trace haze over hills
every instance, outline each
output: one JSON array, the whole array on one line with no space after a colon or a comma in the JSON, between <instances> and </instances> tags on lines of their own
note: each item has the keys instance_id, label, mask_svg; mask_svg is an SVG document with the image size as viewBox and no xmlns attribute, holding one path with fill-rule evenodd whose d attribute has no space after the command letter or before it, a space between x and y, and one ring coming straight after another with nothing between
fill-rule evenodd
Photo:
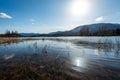
<instances>
[{"instance_id":1,"label":"haze over hills","mask_svg":"<svg viewBox=\"0 0 120 80\"><path fill-rule=\"evenodd\" d=\"M69 31L74 32L79 32L81 28L86 27L84 26L88 27L91 32L97 32L98 31L100 27L104 26L107 27L108 30L113 29L115 29L120 28L120 24L116 24L108 23L100 23L96 24L92 24L88 25L79 26Z\"/></svg>"},{"instance_id":2,"label":"haze over hills","mask_svg":"<svg viewBox=\"0 0 120 80\"><path fill-rule=\"evenodd\" d=\"M120 29L120 24L104 23L97 23L99 24L95 24L85 25L79 26L71 30L67 31L59 32L61 31L59 31L55 33L55 32L49 34L54 35L79 35L81 29L85 27L89 28L89 32L95 33L93 32L98 32L101 27L105 26L107 29L108 30Z\"/></svg>"},{"instance_id":3,"label":"haze over hills","mask_svg":"<svg viewBox=\"0 0 120 80\"><path fill-rule=\"evenodd\" d=\"M79 26L71 30L66 31L62 31L52 32L47 34L33 33L21 33L22 36L77 36L81 33L79 32L84 30L81 30L86 27L90 30L88 31L92 33L96 33L101 29L103 29L104 31L104 29L108 31L109 30L113 30L120 29L120 24L104 23L99 23L97 24L92 24Z\"/></svg>"}]
</instances>

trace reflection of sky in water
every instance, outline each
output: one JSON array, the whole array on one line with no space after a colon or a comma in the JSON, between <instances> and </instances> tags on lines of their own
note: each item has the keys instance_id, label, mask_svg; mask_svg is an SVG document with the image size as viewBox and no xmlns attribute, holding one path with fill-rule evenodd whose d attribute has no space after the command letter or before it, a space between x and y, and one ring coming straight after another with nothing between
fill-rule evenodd
<instances>
[{"instance_id":1,"label":"reflection of sky in water","mask_svg":"<svg viewBox=\"0 0 120 80\"><path fill-rule=\"evenodd\" d=\"M115 36L111 37L90 37L86 36L88 37L59 37L67 40L82 41L94 42L98 42L99 40L103 41L106 40L110 40L115 43L116 39L120 39L119 35L118 37L113 37Z\"/></svg>"},{"instance_id":2,"label":"reflection of sky in water","mask_svg":"<svg viewBox=\"0 0 120 80\"><path fill-rule=\"evenodd\" d=\"M47 52L49 55L53 54L57 54L57 56L61 56L68 57L69 61L69 62L72 66L70 67L73 69L81 72L82 71L87 68L88 68L89 64L88 65L89 60L95 59L100 60L98 59L102 60L106 58L116 58L113 53L113 52L106 53L103 51L97 50L99 49L85 47L81 45L79 45L79 46L70 42L59 41L55 41L45 40L44 41L40 40L35 40L37 41L27 41L23 42L15 43L8 45L1 45L0 48L0 56L1 56L6 60L11 59L17 55L18 54L22 55L25 54L32 54L36 53L40 54L42 53L42 49L47 45L47 49L46 47ZM73 37L72 39L74 39ZM90 39L91 41L91 38Z\"/></svg>"},{"instance_id":3,"label":"reflection of sky in water","mask_svg":"<svg viewBox=\"0 0 120 80\"><path fill-rule=\"evenodd\" d=\"M113 52L109 52L109 54L108 54L103 51L97 50L99 49L85 47L81 45L79 45L79 46L70 42L58 41L53 41L47 40L43 41L41 40L37 40L35 41L27 41L18 43L14 43L9 45L4 45L6 46L2 45L0 47L0 55L5 54L12 54L10 53L19 54L27 54L25 53L31 54L36 53L41 54L42 50L46 44L47 46L47 52L50 54L57 54L65 56L69 56L68 55L76 57L85 57L89 58L98 57L112 57L113 59L114 55ZM36 46L33 45L36 43Z\"/></svg>"},{"instance_id":4,"label":"reflection of sky in water","mask_svg":"<svg viewBox=\"0 0 120 80\"><path fill-rule=\"evenodd\" d=\"M14 54L6 54L8 55L4 55L3 59L6 60L12 59L14 56Z\"/></svg>"}]
</instances>

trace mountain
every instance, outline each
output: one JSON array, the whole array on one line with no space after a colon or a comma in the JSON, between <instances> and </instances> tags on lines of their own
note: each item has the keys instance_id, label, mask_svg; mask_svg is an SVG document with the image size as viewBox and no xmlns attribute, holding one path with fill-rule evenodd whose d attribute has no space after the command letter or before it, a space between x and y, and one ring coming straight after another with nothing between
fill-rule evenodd
<instances>
[{"instance_id":1,"label":"mountain","mask_svg":"<svg viewBox=\"0 0 120 80\"><path fill-rule=\"evenodd\" d=\"M49 35L53 35L64 32L62 31L59 31L55 32L48 33Z\"/></svg>"},{"instance_id":2,"label":"mountain","mask_svg":"<svg viewBox=\"0 0 120 80\"><path fill-rule=\"evenodd\" d=\"M105 23L100 23L96 24L92 24L79 26L71 30L66 31L62 31L52 32L47 34L33 33L20 33L21 36L28 37L32 37L47 36L87 36L85 35L90 36L88 35L97 36L104 36L102 35L106 36L104 35L108 36L109 34L109 36L113 35L114 36L119 35L120 37L120 24ZM84 28L86 28L86 26L89 30L89 34L86 34L87 30L86 32ZM102 32L100 32L100 29L102 29ZM82 35L80 34L82 31ZM115 34L116 33L118 34Z\"/></svg>"},{"instance_id":3,"label":"mountain","mask_svg":"<svg viewBox=\"0 0 120 80\"><path fill-rule=\"evenodd\" d=\"M48 34L44 34L36 33L18 33L23 37L35 37L44 36L42 37L46 36L50 36Z\"/></svg>"},{"instance_id":4,"label":"mountain","mask_svg":"<svg viewBox=\"0 0 120 80\"><path fill-rule=\"evenodd\" d=\"M37 33L20 33L20 35L26 37L30 37L35 36L40 34Z\"/></svg>"},{"instance_id":5,"label":"mountain","mask_svg":"<svg viewBox=\"0 0 120 80\"><path fill-rule=\"evenodd\" d=\"M92 32L98 31L100 27L105 26L106 26L108 30L112 29L116 29L119 28L120 30L120 24L116 24L108 23L100 23L96 24L92 24L88 25L79 26L69 31L73 32L77 32L81 30L80 29L86 26L87 27L91 30L89 31L94 31Z\"/></svg>"},{"instance_id":6,"label":"mountain","mask_svg":"<svg viewBox=\"0 0 120 80\"><path fill-rule=\"evenodd\" d=\"M120 24L104 23L97 23L99 24L95 24L85 25L79 26L71 30L67 31L61 31L50 33L49 34L49 35L54 36L76 36L80 34L80 30L81 30L85 27L89 28L89 32L93 33L97 33L98 32L100 28L106 28L107 30L111 30L120 29Z\"/></svg>"}]
</instances>

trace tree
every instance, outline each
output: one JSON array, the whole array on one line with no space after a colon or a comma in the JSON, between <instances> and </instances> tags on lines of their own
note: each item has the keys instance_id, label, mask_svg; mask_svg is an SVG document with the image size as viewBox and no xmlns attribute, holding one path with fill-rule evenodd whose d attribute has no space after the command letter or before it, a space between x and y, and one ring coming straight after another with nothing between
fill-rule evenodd
<instances>
[{"instance_id":1,"label":"tree","mask_svg":"<svg viewBox=\"0 0 120 80\"><path fill-rule=\"evenodd\" d=\"M20 36L18 32L16 31L11 31L7 30L4 35L6 37L16 37Z\"/></svg>"},{"instance_id":2,"label":"tree","mask_svg":"<svg viewBox=\"0 0 120 80\"><path fill-rule=\"evenodd\" d=\"M5 34L9 35L10 34L11 34L9 30L6 30Z\"/></svg>"},{"instance_id":3,"label":"tree","mask_svg":"<svg viewBox=\"0 0 120 80\"><path fill-rule=\"evenodd\" d=\"M90 31L88 27L87 26L83 26L80 30L80 36L89 36L90 35Z\"/></svg>"},{"instance_id":4,"label":"tree","mask_svg":"<svg viewBox=\"0 0 120 80\"><path fill-rule=\"evenodd\" d=\"M107 30L107 25L105 24L101 26L100 26L98 30L98 36L104 36L109 34L107 32L108 28Z\"/></svg>"}]
</instances>

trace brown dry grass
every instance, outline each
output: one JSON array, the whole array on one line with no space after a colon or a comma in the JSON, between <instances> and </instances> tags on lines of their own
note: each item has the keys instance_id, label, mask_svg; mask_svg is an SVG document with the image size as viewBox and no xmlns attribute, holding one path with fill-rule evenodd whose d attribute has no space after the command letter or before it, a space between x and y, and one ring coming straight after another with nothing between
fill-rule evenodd
<instances>
[{"instance_id":1,"label":"brown dry grass","mask_svg":"<svg viewBox=\"0 0 120 80\"><path fill-rule=\"evenodd\" d=\"M18 37L14 38L10 37L12 38L0 38L0 44L4 44L15 43L25 41L36 40L40 40L40 38L16 38Z\"/></svg>"},{"instance_id":2,"label":"brown dry grass","mask_svg":"<svg viewBox=\"0 0 120 80\"><path fill-rule=\"evenodd\" d=\"M20 39L16 38L0 38L0 44L8 43L12 43L22 41Z\"/></svg>"},{"instance_id":3,"label":"brown dry grass","mask_svg":"<svg viewBox=\"0 0 120 80\"><path fill-rule=\"evenodd\" d=\"M47 40L55 40L59 41L63 39L57 38L36 38L32 37L20 38L16 38L18 37L14 38L10 37L12 38L0 38L0 44L11 43L15 43L23 41L38 40L44 40L42 41Z\"/></svg>"}]
</instances>

